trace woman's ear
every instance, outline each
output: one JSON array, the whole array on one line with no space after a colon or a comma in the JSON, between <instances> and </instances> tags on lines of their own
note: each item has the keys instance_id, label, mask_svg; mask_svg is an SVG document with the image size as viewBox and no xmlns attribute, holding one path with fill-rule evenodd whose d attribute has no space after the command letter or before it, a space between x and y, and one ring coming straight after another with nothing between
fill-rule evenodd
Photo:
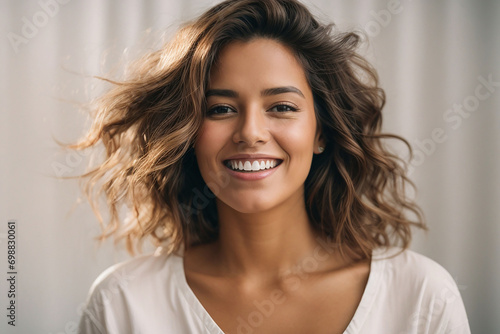
<instances>
[{"instance_id":1,"label":"woman's ear","mask_svg":"<svg viewBox=\"0 0 500 334\"><path fill-rule=\"evenodd\" d=\"M320 154L324 151L325 147L325 141L320 130L318 129L316 133L313 152L316 154Z\"/></svg>"}]
</instances>

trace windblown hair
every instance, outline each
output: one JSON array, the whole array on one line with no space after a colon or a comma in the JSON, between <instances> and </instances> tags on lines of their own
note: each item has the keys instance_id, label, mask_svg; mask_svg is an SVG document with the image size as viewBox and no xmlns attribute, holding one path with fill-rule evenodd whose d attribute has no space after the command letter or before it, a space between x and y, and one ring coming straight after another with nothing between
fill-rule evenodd
<instances>
[{"instance_id":1,"label":"windblown hair","mask_svg":"<svg viewBox=\"0 0 500 334\"><path fill-rule=\"evenodd\" d=\"M322 24L300 2L293 0L229 0L218 4L178 31L174 38L159 50L148 54L137 62L129 78L118 82L109 80L114 86L98 100L93 123L87 135L70 148L81 150L103 144L106 150L105 161L81 176L86 182L85 191L97 214L102 228L101 241L113 235L116 241L125 239L130 254L149 236L156 245L167 245L170 252L197 244L213 242L218 238L218 218L214 195L204 182L197 165L193 147L206 113L206 91L210 72L223 48L233 41L248 41L255 38L267 38L277 41L291 49L304 69L313 94L316 117L326 144L323 154L314 155L310 171L305 182L305 199L307 212L314 229L340 246L342 255L368 258L375 247L396 245L406 249L410 246L412 225L427 230L421 209L407 196L405 185L415 186L406 175L407 163L386 148L382 140L391 138L402 141L413 154L409 143L399 136L381 133L382 111L386 97L379 86L376 72L358 53L357 48L363 38L359 32L338 32L333 24ZM104 222L99 213L98 199L104 193L110 213L109 222ZM119 212L122 205L127 205L129 216L123 220Z\"/></svg>"}]
</instances>

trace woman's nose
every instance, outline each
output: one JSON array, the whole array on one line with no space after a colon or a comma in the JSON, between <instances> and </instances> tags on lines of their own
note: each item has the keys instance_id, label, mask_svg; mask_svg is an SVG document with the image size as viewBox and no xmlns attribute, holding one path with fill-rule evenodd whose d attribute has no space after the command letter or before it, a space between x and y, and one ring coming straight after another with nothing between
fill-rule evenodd
<instances>
[{"instance_id":1,"label":"woman's nose","mask_svg":"<svg viewBox=\"0 0 500 334\"><path fill-rule=\"evenodd\" d=\"M240 113L237 126L234 133L233 138L234 142L240 145L245 144L250 147L256 146L259 142L262 144L269 141L270 136L267 118L264 111L257 107L250 107L252 108L247 108Z\"/></svg>"}]
</instances>

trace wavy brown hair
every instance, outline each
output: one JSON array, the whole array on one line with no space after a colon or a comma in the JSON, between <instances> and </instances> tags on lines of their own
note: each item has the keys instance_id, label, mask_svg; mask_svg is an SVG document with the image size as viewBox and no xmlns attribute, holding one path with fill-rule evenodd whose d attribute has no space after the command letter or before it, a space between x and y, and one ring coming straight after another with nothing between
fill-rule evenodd
<instances>
[{"instance_id":1,"label":"wavy brown hair","mask_svg":"<svg viewBox=\"0 0 500 334\"><path fill-rule=\"evenodd\" d=\"M213 194L200 175L192 145L205 118L205 95L210 71L223 47L234 41L248 41L254 38L268 38L279 42L291 49L303 67L313 94L316 117L326 143L325 152L314 156L309 174L305 182L305 197L307 212L314 229L341 247L341 255L368 258L375 247L397 245L405 249L410 246L412 225L427 230L421 209L407 197L405 185L415 186L406 176L407 163L384 147L383 139L401 140L412 151L408 142L399 136L381 133L382 111L385 101L384 91L379 87L377 73L357 51L362 33L337 31L333 24L321 24L302 3L294 0L228 0L214 6L195 20L182 27L171 41L158 50L148 54L136 62L130 77L119 82L109 80L114 86L99 99L91 128L84 138L70 147L79 150L103 144L106 151L103 163L80 176L86 182L85 191L99 219L102 229L100 241L114 235L115 241L126 239L127 250L132 254L145 238L151 237L155 244L168 245L170 252L197 244L213 242L218 238L218 217ZM101 216L98 200L104 193L110 214L107 224ZM127 205L129 217L121 217L119 210L122 205Z\"/></svg>"}]
</instances>

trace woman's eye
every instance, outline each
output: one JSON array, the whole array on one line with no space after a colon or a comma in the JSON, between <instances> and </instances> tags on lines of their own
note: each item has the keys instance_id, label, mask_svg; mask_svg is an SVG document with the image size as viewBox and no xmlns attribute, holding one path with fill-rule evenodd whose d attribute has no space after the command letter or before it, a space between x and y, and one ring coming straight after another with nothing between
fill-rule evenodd
<instances>
[{"instance_id":1,"label":"woman's eye","mask_svg":"<svg viewBox=\"0 0 500 334\"><path fill-rule=\"evenodd\" d=\"M216 106L211 108L207 110L207 115L217 115L234 113L235 111L232 107L221 105L220 106ZM276 105L270 109L269 110L273 112L283 113L284 112L293 112L298 110L294 107L289 105L283 104L278 104L280 105Z\"/></svg>"},{"instance_id":2,"label":"woman's eye","mask_svg":"<svg viewBox=\"0 0 500 334\"><path fill-rule=\"evenodd\" d=\"M282 112L296 111L297 109L294 107L288 105L282 104L281 105L277 105L273 107L270 109L271 111Z\"/></svg>"},{"instance_id":3,"label":"woman's eye","mask_svg":"<svg viewBox=\"0 0 500 334\"><path fill-rule=\"evenodd\" d=\"M207 113L209 115L226 114L233 111L231 107L227 106L215 106L217 107L210 108Z\"/></svg>"}]
</instances>

